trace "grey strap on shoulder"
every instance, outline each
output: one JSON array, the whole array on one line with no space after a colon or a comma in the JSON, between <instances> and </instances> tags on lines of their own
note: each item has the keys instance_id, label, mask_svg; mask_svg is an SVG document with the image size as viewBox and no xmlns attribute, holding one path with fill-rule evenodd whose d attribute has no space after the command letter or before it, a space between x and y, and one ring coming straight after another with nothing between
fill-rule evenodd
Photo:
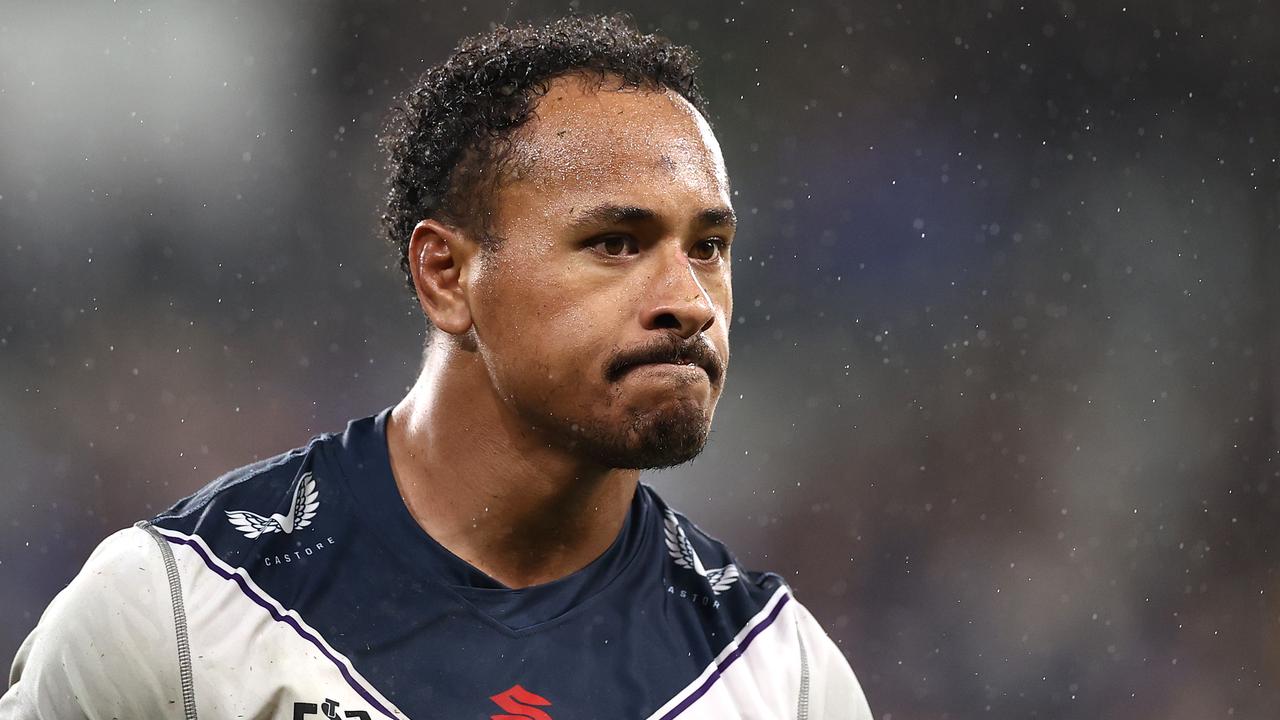
<instances>
[{"instance_id":1,"label":"grey strap on shoulder","mask_svg":"<svg viewBox=\"0 0 1280 720\"><path fill-rule=\"evenodd\" d=\"M800 660L800 668L801 672L797 711L797 720L807 720L809 715L810 675L809 666L805 644L797 621L796 627L799 644Z\"/></svg>"},{"instance_id":2,"label":"grey strap on shoulder","mask_svg":"<svg viewBox=\"0 0 1280 720\"><path fill-rule=\"evenodd\" d=\"M192 665L187 623L180 578L175 558L169 543L151 524L145 521L140 521L134 525L149 534L157 544L165 565L173 613L178 654L179 674L183 698L184 720L197 720Z\"/></svg>"}]
</instances>

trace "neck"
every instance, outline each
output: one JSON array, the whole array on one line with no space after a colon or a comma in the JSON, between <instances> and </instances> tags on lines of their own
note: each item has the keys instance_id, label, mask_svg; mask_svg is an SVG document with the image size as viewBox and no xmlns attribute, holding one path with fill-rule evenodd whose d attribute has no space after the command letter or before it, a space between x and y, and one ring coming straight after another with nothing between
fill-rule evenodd
<instances>
[{"instance_id":1,"label":"neck","mask_svg":"<svg viewBox=\"0 0 1280 720\"><path fill-rule=\"evenodd\" d=\"M610 547L625 520L638 481L639 471L602 467L574 455L531 426L497 395L479 355L458 348L447 339L434 341L417 383L389 415L387 433L392 469L399 491L413 517L434 539L462 559L509 587L524 587L556 580L584 567Z\"/></svg>"}]
</instances>

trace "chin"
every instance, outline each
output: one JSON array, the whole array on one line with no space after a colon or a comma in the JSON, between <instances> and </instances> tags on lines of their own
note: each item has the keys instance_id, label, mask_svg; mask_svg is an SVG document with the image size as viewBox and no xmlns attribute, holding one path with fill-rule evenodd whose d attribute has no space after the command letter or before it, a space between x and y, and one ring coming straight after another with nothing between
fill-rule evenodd
<instances>
[{"instance_id":1,"label":"chin","mask_svg":"<svg viewBox=\"0 0 1280 720\"><path fill-rule=\"evenodd\" d=\"M710 432L711 413L694 402L682 402L658 408L632 411L628 418L611 422L603 421L583 425L574 440L574 445L585 455L607 467L627 469L659 469L677 466L693 460L705 448Z\"/></svg>"}]
</instances>

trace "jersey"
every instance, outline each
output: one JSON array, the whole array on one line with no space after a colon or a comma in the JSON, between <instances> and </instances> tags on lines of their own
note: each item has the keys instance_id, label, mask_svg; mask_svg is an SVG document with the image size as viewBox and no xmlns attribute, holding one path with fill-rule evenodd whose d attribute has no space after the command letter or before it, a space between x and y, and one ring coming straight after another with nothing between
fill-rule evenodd
<instances>
[{"instance_id":1,"label":"jersey","mask_svg":"<svg viewBox=\"0 0 1280 720\"><path fill-rule=\"evenodd\" d=\"M620 533L603 555L578 572L547 584L507 588L440 546L414 521L399 494L388 459L385 412L350 423L344 433L318 436L306 446L226 474L169 510L109 537L97 548L77 577L55 598L19 651L0 709L0 719L219 718L464 718L512 720L797 718L871 720L863 692L840 651L777 575L743 570L726 548L665 504L650 486L639 484Z\"/></svg>"}]
</instances>

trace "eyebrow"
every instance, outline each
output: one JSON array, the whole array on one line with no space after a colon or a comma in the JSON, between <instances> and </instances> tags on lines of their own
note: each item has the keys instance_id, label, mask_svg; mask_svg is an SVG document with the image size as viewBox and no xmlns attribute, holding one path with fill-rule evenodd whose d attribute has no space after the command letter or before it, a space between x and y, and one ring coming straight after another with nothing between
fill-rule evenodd
<instances>
[{"instance_id":1,"label":"eyebrow","mask_svg":"<svg viewBox=\"0 0 1280 720\"><path fill-rule=\"evenodd\" d=\"M604 204L581 211L573 220L573 226L580 227L605 224L610 225L638 224L658 222L659 215L651 209L635 206ZM736 226L736 215L730 207L705 208L696 214L694 223L702 227Z\"/></svg>"}]
</instances>

